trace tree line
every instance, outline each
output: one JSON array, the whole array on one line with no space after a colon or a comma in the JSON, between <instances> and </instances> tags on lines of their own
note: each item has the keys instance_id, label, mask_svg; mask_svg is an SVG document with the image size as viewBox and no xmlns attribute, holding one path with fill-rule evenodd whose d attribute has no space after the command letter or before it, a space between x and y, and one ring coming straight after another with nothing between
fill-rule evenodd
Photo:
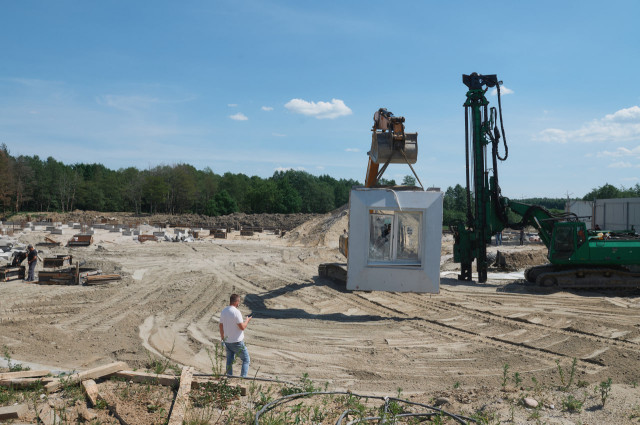
<instances>
[{"instance_id":1,"label":"tree line","mask_svg":"<svg viewBox=\"0 0 640 425\"><path fill-rule=\"evenodd\" d=\"M288 170L275 172L270 178L230 173L216 174L209 168L198 170L189 164L164 165L144 170L133 167L112 170L98 163L66 165L52 158L42 159L37 156L11 156L5 144L0 146L0 202L4 214L25 211L36 212L88 210L119 212L184 214L189 213L217 216L236 212L253 213L325 213L347 203L351 187L360 183L350 179L335 179L327 175L315 176L303 171Z\"/></svg>"},{"instance_id":2,"label":"tree line","mask_svg":"<svg viewBox=\"0 0 640 425\"><path fill-rule=\"evenodd\" d=\"M466 189L459 184L452 187L448 187L444 195L443 216L443 225L448 226L453 224L459 220L466 221L467 200ZM619 188L607 183L592 190L581 199L587 201L593 201L597 199L604 199L625 198L640 197L640 183L630 188L623 187ZM518 201L528 204L542 206L548 209L553 213L563 212L565 209L567 198L544 198L536 197L532 198L519 199ZM515 215L509 219L514 221L521 219Z\"/></svg>"},{"instance_id":3,"label":"tree line","mask_svg":"<svg viewBox=\"0 0 640 425\"><path fill-rule=\"evenodd\" d=\"M3 143L0 147L0 202L4 214L23 211L36 212L87 210L110 212L159 213L178 214L189 213L217 216L236 212L253 213L325 213L348 203L350 188L361 184L353 179L336 179L327 175L315 176L303 171L278 171L268 178L230 173L216 174L209 168L198 170L189 164L164 165L144 170L131 167L112 170L98 163L66 165L50 157L45 160L36 156L12 156ZM466 189L459 184L447 188L444 197L444 224L448 225L466 218ZM630 188L616 188L608 183L589 192L583 199L587 200L629 197L640 197L640 183ZM553 211L564 210L566 198L528 198L520 201L543 206ZM415 185L415 178L405 175L402 185ZM381 179L381 185L395 185L395 180Z\"/></svg>"}]
</instances>

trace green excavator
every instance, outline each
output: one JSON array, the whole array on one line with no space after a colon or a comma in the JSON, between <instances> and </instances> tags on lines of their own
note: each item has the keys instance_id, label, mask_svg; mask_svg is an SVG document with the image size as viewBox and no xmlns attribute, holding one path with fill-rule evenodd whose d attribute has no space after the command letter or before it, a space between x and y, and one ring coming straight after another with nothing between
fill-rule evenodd
<instances>
[{"instance_id":1,"label":"green excavator","mask_svg":"<svg viewBox=\"0 0 640 425\"><path fill-rule=\"evenodd\" d=\"M567 288L640 288L640 237L634 230L622 231L591 230L573 213L553 214L543 207L514 201L502 196L498 179L498 160L503 161L508 158L508 148L504 131L500 90L501 81L494 75L463 74L463 82L468 88L465 101L466 185L467 206L466 221L462 220L451 226L454 237L454 261L461 264L461 271L458 280L472 281L472 264L475 259L477 270L477 282L482 283L487 282L487 246L491 241L492 236L506 228L520 230L527 226L533 226L548 249L549 264L530 268L525 273L526 279L541 286ZM485 95L491 87L497 90L498 109L490 107ZM504 152L502 156L499 151L501 138ZM512 219L519 216L519 220Z\"/></svg>"}]
</instances>

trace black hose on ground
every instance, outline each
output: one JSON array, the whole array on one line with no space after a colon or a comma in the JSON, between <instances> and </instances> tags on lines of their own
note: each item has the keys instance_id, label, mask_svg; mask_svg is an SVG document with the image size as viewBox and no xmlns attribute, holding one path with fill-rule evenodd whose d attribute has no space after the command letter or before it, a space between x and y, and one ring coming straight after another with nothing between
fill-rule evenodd
<instances>
[{"instance_id":1,"label":"black hose on ground","mask_svg":"<svg viewBox=\"0 0 640 425\"><path fill-rule=\"evenodd\" d=\"M305 397L320 395L347 395L360 398L373 399L378 399L384 401L386 407L389 401L394 401L422 407L432 410L434 415L439 414L450 417L462 425L469 425L468 421L476 423L474 419L456 415L433 406L402 399L390 397L372 396L364 395L343 391L326 391L322 392L305 392L288 395L264 405L256 414L254 424L259 425L260 416L269 411L285 403ZM340 416L336 425L341 425L342 421L347 417L351 409L347 409ZM427 413L419 414L424 417ZM363 418L358 421L365 420ZM368 420L375 420L373 418Z\"/></svg>"}]
</instances>

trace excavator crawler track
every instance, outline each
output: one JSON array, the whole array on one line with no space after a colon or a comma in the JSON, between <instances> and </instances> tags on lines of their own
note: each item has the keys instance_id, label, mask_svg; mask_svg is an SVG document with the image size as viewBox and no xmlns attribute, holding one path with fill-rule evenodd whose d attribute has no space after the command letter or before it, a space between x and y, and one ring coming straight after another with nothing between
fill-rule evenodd
<instances>
[{"instance_id":1,"label":"excavator crawler track","mask_svg":"<svg viewBox=\"0 0 640 425\"><path fill-rule=\"evenodd\" d=\"M525 270L525 276L529 282L534 283L540 287L564 289L640 289L640 273L632 272L623 268L601 267L582 267L570 268L554 266L550 265L538 266Z\"/></svg>"}]
</instances>

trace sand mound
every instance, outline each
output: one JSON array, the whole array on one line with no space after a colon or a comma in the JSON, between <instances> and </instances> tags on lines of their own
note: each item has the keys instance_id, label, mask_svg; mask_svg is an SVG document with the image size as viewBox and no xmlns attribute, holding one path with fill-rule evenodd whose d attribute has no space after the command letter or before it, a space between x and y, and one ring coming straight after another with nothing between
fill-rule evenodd
<instances>
[{"instance_id":1,"label":"sand mound","mask_svg":"<svg viewBox=\"0 0 640 425\"><path fill-rule=\"evenodd\" d=\"M506 269L511 270L521 270L530 267L546 264L549 262L547 258L547 250L543 248L544 249L531 249L524 251L506 251L498 250L503 257L504 255L505 261Z\"/></svg>"},{"instance_id":2,"label":"sand mound","mask_svg":"<svg viewBox=\"0 0 640 425\"><path fill-rule=\"evenodd\" d=\"M337 249L339 245L339 237L344 231L348 229L348 221L349 217L348 210L348 203L331 212L312 219L302 224L294 229L287 235L286 239L289 245L293 245L311 247L324 247Z\"/></svg>"},{"instance_id":3,"label":"sand mound","mask_svg":"<svg viewBox=\"0 0 640 425\"><path fill-rule=\"evenodd\" d=\"M236 229L245 226L269 228L273 229L290 230L319 215L302 213L288 214L255 214L235 213L228 215L216 217L194 214L169 215L165 214L136 214L128 212L105 212L77 210L69 213L35 213L30 216L24 216L24 220L37 220L67 223L69 222L90 223L126 224L135 227L145 223L151 225L163 228L167 226L176 227L216 227L223 228L230 227ZM13 219L20 222L21 218L17 217Z\"/></svg>"}]
</instances>

